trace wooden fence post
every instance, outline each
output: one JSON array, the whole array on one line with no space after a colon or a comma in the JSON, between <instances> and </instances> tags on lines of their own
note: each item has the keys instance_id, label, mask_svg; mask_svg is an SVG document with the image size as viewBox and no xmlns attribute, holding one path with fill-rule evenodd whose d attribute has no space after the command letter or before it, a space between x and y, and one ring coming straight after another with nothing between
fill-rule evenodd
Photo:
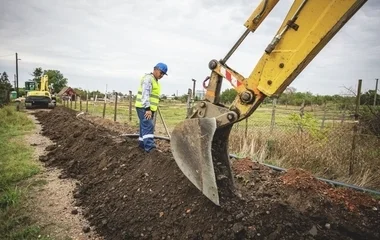
<instances>
[{"instance_id":1,"label":"wooden fence post","mask_svg":"<svg viewBox=\"0 0 380 240\"><path fill-rule=\"evenodd\" d=\"M304 115L305 101L304 99L301 105L300 111L300 115L302 119Z\"/></svg>"},{"instance_id":2,"label":"wooden fence post","mask_svg":"<svg viewBox=\"0 0 380 240\"><path fill-rule=\"evenodd\" d=\"M93 111L95 111L95 107L97 102L97 95L96 93L93 103Z\"/></svg>"},{"instance_id":3,"label":"wooden fence post","mask_svg":"<svg viewBox=\"0 0 380 240\"><path fill-rule=\"evenodd\" d=\"M106 106L106 93L104 97L103 111L103 118L105 118Z\"/></svg>"},{"instance_id":4,"label":"wooden fence post","mask_svg":"<svg viewBox=\"0 0 380 240\"><path fill-rule=\"evenodd\" d=\"M301 120L304 116L305 101L306 100L303 100L300 110L300 114ZM298 129L299 131L303 132L303 128L302 124L299 124Z\"/></svg>"},{"instance_id":5,"label":"wooden fence post","mask_svg":"<svg viewBox=\"0 0 380 240\"><path fill-rule=\"evenodd\" d=\"M325 101L324 105L324 109L322 110L324 110L323 115L321 126L321 130L322 129L324 128L324 124L326 119L327 109L327 105Z\"/></svg>"},{"instance_id":6,"label":"wooden fence post","mask_svg":"<svg viewBox=\"0 0 380 240\"><path fill-rule=\"evenodd\" d=\"M115 123L117 119L117 108L118 98L118 94L119 93L115 92L115 102L114 115L114 119Z\"/></svg>"},{"instance_id":7,"label":"wooden fence post","mask_svg":"<svg viewBox=\"0 0 380 240\"><path fill-rule=\"evenodd\" d=\"M358 129L359 121L359 113L360 99L361 93L362 79L359 79L358 84L357 94L356 99L355 117L355 121L353 129L353 135L351 152L351 156L349 166L349 175L351 176L354 172L354 166L356 158L355 153L356 145L356 141Z\"/></svg>"},{"instance_id":8,"label":"wooden fence post","mask_svg":"<svg viewBox=\"0 0 380 240\"><path fill-rule=\"evenodd\" d=\"M129 91L129 121L132 121L132 91Z\"/></svg>"},{"instance_id":9,"label":"wooden fence post","mask_svg":"<svg viewBox=\"0 0 380 240\"><path fill-rule=\"evenodd\" d=\"M88 113L88 91L86 91L86 113Z\"/></svg>"},{"instance_id":10,"label":"wooden fence post","mask_svg":"<svg viewBox=\"0 0 380 240\"><path fill-rule=\"evenodd\" d=\"M274 128L275 122L275 114L276 108L277 98L274 98L273 100L272 111L271 122L270 133L272 133Z\"/></svg>"}]
</instances>

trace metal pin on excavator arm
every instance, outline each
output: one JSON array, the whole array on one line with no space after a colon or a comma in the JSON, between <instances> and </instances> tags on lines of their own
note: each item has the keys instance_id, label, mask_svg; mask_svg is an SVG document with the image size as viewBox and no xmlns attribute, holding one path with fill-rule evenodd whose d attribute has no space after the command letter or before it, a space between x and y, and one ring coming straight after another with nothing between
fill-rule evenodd
<instances>
[{"instance_id":1,"label":"metal pin on excavator arm","mask_svg":"<svg viewBox=\"0 0 380 240\"><path fill-rule=\"evenodd\" d=\"M255 31L275 6L279 0L263 0L245 23L247 29L237 42L228 53L225 58L219 61L215 60L210 61L209 66L211 72L205 98L196 105L194 113L187 119L175 126L171 138L171 147L174 158L178 166L188 179L207 197L218 206L221 199L231 197L235 192L233 177L230 166L228 151L228 140L232 125L248 117L253 113L266 97L277 96L281 94L335 35L365 3L368 0L295 0L273 40L269 43L262 56L250 75L246 78L241 75L226 65L228 59L243 41L248 34ZM237 97L229 107L220 104L220 93L223 79L228 80L237 92Z\"/></svg>"}]
</instances>

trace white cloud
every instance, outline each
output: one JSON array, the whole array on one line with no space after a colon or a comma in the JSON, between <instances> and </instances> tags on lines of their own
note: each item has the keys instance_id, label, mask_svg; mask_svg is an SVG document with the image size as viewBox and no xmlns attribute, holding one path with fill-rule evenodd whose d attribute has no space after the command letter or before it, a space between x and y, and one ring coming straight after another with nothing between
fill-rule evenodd
<instances>
[{"instance_id":1,"label":"white cloud","mask_svg":"<svg viewBox=\"0 0 380 240\"><path fill-rule=\"evenodd\" d=\"M198 79L197 89L201 88L200 82L209 74L208 63L211 59L221 59L245 30L243 24L260 1L241 0L237 1L194 0L184 1L163 0L159 1L142 0L138 1L104 0L70 0L62 1L40 0L2 0L2 14L0 18L0 31L1 35L0 56L18 53L21 60L19 64L20 83L29 78L33 69L40 66L45 69L58 69L68 78L70 86L93 90L104 90L105 86L126 93L130 90L136 91L139 78L143 73L151 71L154 64L161 61L166 62L169 67L169 76L162 80L164 94L176 93L183 94L192 86L192 78ZM363 78L363 88L373 88L374 79L378 77L379 73L377 64L380 59L380 45L378 39L377 23L380 17L380 2L371 0L360 10L292 84L297 90L323 94L333 94L342 92L342 86L355 87L358 78ZM229 61L228 65L246 76L250 73L281 22L292 1L286 0L280 2L256 32L250 35ZM12 76L15 72L15 57L0 57L0 71L6 71ZM229 87L227 80L223 86Z\"/></svg>"}]
</instances>

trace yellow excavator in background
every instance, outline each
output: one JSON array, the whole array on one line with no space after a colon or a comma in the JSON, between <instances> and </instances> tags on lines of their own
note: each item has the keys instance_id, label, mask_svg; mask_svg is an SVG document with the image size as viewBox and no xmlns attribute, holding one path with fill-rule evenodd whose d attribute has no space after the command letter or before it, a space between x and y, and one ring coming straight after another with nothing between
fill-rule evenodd
<instances>
[{"instance_id":1,"label":"yellow excavator in background","mask_svg":"<svg viewBox=\"0 0 380 240\"><path fill-rule=\"evenodd\" d=\"M48 75L44 74L41 78L41 83L40 81L39 87L37 82L31 81L33 82L26 82L25 85L25 89L27 93L25 100L25 108L27 109L36 108L54 108L56 105L56 100L55 96L51 93L48 83Z\"/></svg>"},{"instance_id":2,"label":"yellow excavator in background","mask_svg":"<svg viewBox=\"0 0 380 240\"><path fill-rule=\"evenodd\" d=\"M222 60L210 60L209 65L211 73L207 81L209 81L205 98L196 105L193 114L175 127L171 135L171 149L176 163L189 180L208 198L217 205L220 205L220 199L236 193L230 165L230 160L228 152L228 142L231 129L234 124L250 116L263 101L267 97L279 96L336 34L368 0L295 0L273 40L269 43L261 58L249 76L245 77L228 66L226 62L250 32L254 32L280 0L263 0L244 24L247 29L228 53ZM228 107L221 104L220 99L221 88L223 79L228 80L237 92L237 96L233 103Z\"/></svg>"}]
</instances>

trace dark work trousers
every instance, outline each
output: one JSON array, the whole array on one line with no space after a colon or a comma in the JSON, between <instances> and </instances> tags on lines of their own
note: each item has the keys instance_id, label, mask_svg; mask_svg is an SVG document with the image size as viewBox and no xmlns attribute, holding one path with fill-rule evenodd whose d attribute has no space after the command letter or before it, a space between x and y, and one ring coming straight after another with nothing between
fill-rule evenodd
<instances>
[{"instance_id":1,"label":"dark work trousers","mask_svg":"<svg viewBox=\"0 0 380 240\"><path fill-rule=\"evenodd\" d=\"M154 124L153 119L155 112L152 111L152 118L148 120L144 117L146 110L143 108L136 108L139 120L139 146L147 152L151 151L151 150L157 146L155 146L154 137Z\"/></svg>"}]
</instances>

